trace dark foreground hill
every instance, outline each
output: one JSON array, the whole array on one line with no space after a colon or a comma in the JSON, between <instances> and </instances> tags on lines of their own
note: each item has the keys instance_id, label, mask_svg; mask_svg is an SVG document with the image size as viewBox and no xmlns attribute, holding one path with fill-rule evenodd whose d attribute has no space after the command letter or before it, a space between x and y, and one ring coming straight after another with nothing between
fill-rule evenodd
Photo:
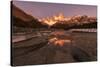
<instances>
[{"instance_id":1,"label":"dark foreground hill","mask_svg":"<svg viewBox=\"0 0 100 67\"><path fill-rule=\"evenodd\" d=\"M11 8L12 14L11 15L12 21L12 25L17 27L21 27L32 28L38 28L45 27L47 26L38 21L39 20L34 17L24 12L24 11L12 4L11 3L12 10Z\"/></svg>"}]
</instances>

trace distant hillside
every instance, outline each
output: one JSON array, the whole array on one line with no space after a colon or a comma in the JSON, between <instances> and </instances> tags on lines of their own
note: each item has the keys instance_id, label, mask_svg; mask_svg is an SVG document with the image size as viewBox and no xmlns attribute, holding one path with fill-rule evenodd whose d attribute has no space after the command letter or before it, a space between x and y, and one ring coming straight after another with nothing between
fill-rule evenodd
<instances>
[{"instance_id":1,"label":"distant hillside","mask_svg":"<svg viewBox=\"0 0 100 67\"><path fill-rule=\"evenodd\" d=\"M79 28L97 28L97 22L92 22L94 23L90 23L78 24L74 23L66 24L68 23L65 24L57 23L50 27L53 28L64 29L68 30L66 29Z\"/></svg>"}]
</instances>

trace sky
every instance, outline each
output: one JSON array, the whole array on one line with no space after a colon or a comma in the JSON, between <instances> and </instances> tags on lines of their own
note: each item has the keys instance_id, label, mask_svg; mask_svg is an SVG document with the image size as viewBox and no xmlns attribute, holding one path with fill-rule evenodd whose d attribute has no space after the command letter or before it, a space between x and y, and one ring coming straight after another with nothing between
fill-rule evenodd
<instances>
[{"instance_id":1,"label":"sky","mask_svg":"<svg viewBox=\"0 0 100 67\"><path fill-rule=\"evenodd\" d=\"M54 15L59 15L57 14L61 13L65 14L63 15L67 17L71 16L80 15L95 16L96 18L97 14L97 6L91 5L80 5L68 4L54 3L49 3L37 2L31 1L33 2L29 1L13 1L13 4L21 9L28 14L29 14L37 18L41 18L50 17Z\"/></svg>"}]
</instances>

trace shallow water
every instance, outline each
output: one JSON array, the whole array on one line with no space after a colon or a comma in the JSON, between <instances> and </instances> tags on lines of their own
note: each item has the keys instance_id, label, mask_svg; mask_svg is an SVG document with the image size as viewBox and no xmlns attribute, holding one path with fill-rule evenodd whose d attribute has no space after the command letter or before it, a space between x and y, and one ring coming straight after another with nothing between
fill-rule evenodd
<instances>
[{"instance_id":1,"label":"shallow water","mask_svg":"<svg viewBox=\"0 0 100 67\"><path fill-rule=\"evenodd\" d=\"M21 65L38 64L44 64L61 63L77 62L92 61L96 61L97 59L97 34L95 33L72 33L65 31L56 31L55 33L55 31L51 33L50 32L49 36L40 36L38 41L38 38L33 38L28 41L26 42L28 43L26 43L22 41L20 45L29 45L31 42L31 45L30 46L22 47L15 48L13 47L12 57L14 65ZM34 42L34 41L38 43L36 45ZM43 38L45 41L44 40L42 44L42 42ZM38 42L41 41L41 43ZM15 43L16 45L18 44L16 43ZM12 45L14 45L13 43ZM45 38L47 39L44 39Z\"/></svg>"}]
</instances>

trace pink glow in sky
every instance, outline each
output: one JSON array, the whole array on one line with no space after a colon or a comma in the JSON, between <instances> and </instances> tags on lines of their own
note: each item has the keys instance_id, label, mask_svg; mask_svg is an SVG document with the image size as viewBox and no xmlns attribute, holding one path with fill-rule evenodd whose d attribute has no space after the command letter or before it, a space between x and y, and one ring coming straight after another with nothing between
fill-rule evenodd
<instances>
[{"instance_id":1,"label":"pink glow in sky","mask_svg":"<svg viewBox=\"0 0 100 67\"><path fill-rule=\"evenodd\" d=\"M33 2L30 1L13 1L13 4L20 8L21 9L25 12L37 18L41 18L51 16L56 15L61 12L66 16L82 15L95 16L96 18L97 14L97 6L91 5L78 5L68 4L64 4L50 3L36 2L31 1Z\"/></svg>"}]
</instances>

